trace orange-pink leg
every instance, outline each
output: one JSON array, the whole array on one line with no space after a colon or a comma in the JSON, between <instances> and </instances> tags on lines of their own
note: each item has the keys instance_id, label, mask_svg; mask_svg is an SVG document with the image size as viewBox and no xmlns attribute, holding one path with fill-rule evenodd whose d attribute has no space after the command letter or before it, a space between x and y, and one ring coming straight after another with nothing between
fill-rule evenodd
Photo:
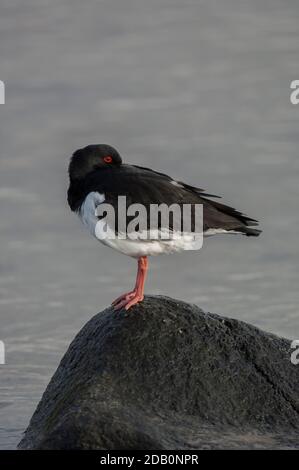
<instances>
[{"instance_id":1,"label":"orange-pink leg","mask_svg":"<svg viewBox=\"0 0 299 470\"><path fill-rule=\"evenodd\" d=\"M112 304L116 310L123 308L127 310L134 305L143 300L144 296L144 288L148 267L148 260L146 256L138 258L138 268L135 286L133 290L117 298Z\"/></svg>"}]
</instances>

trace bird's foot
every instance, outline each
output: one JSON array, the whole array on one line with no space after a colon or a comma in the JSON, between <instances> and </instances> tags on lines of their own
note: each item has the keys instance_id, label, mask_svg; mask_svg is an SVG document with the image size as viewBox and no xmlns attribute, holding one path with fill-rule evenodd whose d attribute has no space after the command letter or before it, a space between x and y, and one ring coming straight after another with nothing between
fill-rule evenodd
<instances>
[{"instance_id":1,"label":"bird's foot","mask_svg":"<svg viewBox=\"0 0 299 470\"><path fill-rule=\"evenodd\" d=\"M112 304L115 310L119 310L123 308L125 308L125 310L129 310L132 306L142 301L144 297L144 296L140 294L136 291L135 290L125 294L124 294L115 300Z\"/></svg>"}]
</instances>

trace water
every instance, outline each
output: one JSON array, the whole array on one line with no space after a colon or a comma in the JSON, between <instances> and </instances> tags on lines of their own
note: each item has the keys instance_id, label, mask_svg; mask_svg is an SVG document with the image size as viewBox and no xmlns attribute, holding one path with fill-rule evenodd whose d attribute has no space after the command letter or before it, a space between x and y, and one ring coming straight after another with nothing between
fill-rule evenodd
<instances>
[{"instance_id":1,"label":"water","mask_svg":"<svg viewBox=\"0 0 299 470\"><path fill-rule=\"evenodd\" d=\"M72 338L89 318L134 284L136 266L133 260L97 244L69 211L65 200L67 163L72 150L90 143L105 142L116 146L127 162L149 166L224 196L224 200L260 220L264 233L258 240L232 236L209 239L201 252L152 259L146 292L165 294L196 303L205 309L247 321L269 331L291 338L299 338L298 287L298 195L298 142L299 107L290 103L290 81L298 79L299 31L298 24L299 4L294 0L254 0L246 3L235 0L105 0L99 1L59 0L3 0L0 9L0 79L6 83L6 105L0 105L1 168L0 181L1 225L0 296L0 338L6 345L6 365L0 366L1 386L0 409L0 448L15 448L44 389Z\"/></svg>"}]
</instances>

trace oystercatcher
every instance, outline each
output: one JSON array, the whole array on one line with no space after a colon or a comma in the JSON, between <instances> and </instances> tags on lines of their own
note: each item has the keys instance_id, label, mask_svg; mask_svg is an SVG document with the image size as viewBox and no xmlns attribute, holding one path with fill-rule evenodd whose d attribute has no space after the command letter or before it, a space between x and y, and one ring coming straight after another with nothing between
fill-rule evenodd
<instances>
[{"instance_id":1,"label":"oystercatcher","mask_svg":"<svg viewBox=\"0 0 299 470\"><path fill-rule=\"evenodd\" d=\"M120 155L116 149L108 145L98 144L87 146L74 152L69 165L69 173L70 183L68 191L68 202L72 211L76 212L83 223L93 235L105 244L127 255L138 259L138 271L134 289L118 298L112 303L115 309L125 308L126 310L144 299L144 287L148 266L148 256L194 249L190 237L178 240L174 239L170 240L159 237L149 235L147 239L135 238L104 238L99 235L103 229L103 216L98 216L98 210L103 203L112 205L117 211L117 201L120 196L126 196L126 205L141 204L147 208L153 204L165 204L169 206L175 203L179 204L202 205L203 209L203 235L208 236L216 234L242 234L248 236L258 236L262 231L252 227L259 224L256 220L248 217L233 208L210 199L220 197L212 194L207 194L204 190L173 179L167 175L148 168L123 163ZM118 229L117 224L114 228L116 234ZM158 225L157 232L162 229Z\"/></svg>"}]
</instances>

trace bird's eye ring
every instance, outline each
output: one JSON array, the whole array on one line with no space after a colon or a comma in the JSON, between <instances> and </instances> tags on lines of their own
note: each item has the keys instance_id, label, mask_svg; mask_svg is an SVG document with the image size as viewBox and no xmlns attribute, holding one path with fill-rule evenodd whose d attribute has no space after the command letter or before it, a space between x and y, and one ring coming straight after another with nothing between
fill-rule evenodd
<instances>
[{"instance_id":1,"label":"bird's eye ring","mask_svg":"<svg viewBox=\"0 0 299 470\"><path fill-rule=\"evenodd\" d=\"M103 159L105 163L111 163L113 159L112 158L111 156L105 156Z\"/></svg>"}]
</instances>

